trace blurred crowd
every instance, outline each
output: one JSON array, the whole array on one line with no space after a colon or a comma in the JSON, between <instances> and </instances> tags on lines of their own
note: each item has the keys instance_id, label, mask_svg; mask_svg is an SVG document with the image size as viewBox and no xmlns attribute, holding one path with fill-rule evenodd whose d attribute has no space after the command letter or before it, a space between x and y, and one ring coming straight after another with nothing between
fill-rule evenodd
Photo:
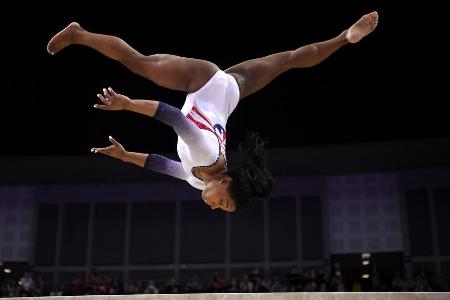
<instances>
[{"instance_id":1,"label":"blurred crowd","mask_svg":"<svg viewBox=\"0 0 450 300\"><path fill-rule=\"evenodd\" d=\"M157 278L132 281L125 284L116 276L91 272L86 281L76 277L72 281L59 285L55 285L45 281L37 274L30 272L25 273L19 280L8 280L0 283L0 297L66 296L79 295L109 295L132 294L180 293L223 292L237 293L264 292L351 292L372 291L423 292L440 291L444 292L448 291L448 285L432 281L434 276L422 268L410 278L406 278L400 271L388 279L374 268L369 277L354 276L355 274L345 274L341 269L340 263L335 263L332 267L316 268L311 268L301 272L297 267L293 267L285 274L263 275L258 268L240 276L233 275L227 280L218 272L213 272L209 278L200 278L198 274L193 274L191 278L182 282L177 281L174 277L166 279Z\"/></svg>"}]
</instances>

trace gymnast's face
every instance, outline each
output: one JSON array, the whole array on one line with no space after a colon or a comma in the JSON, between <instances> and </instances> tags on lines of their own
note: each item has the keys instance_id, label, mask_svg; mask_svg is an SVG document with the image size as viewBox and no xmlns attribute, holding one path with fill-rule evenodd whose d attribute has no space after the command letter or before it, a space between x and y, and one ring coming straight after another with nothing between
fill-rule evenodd
<instances>
[{"instance_id":1,"label":"gymnast's face","mask_svg":"<svg viewBox=\"0 0 450 300\"><path fill-rule=\"evenodd\" d=\"M235 203L229 193L228 188L231 181L231 177L226 176L220 179L216 179L209 181L206 187L202 193L202 198L204 202L212 208L210 209L215 209L219 208L226 211L231 212L235 211L236 207L235 208Z\"/></svg>"}]
</instances>

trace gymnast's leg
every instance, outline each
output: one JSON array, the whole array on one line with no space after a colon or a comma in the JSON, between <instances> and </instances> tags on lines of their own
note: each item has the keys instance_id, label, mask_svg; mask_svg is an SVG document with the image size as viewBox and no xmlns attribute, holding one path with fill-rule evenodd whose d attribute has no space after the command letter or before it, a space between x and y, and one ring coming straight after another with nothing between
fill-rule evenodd
<instances>
[{"instance_id":1,"label":"gymnast's leg","mask_svg":"<svg viewBox=\"0 0 450 300\"><path fill-rule=\"evenodd\" d=\"M90 32L84 29L77 22L73 22L53 37L48 44L47 49L50 54L54 54L66 47L72 44L77 44L86 46L94 49L106 56L121 63L133 72L150 80L163 87L175 90L189 92L194 92L201 88L214 74L219 68L214 64L208 61L167 54L157 54L146 56L138 52L123 40L115 36L99 34Z\"/></svg>"},{"instance_id":2,"label":"gymnast's leg","mask_svg":"<svg viewBox=\"0 0 450 300\"><path fill-rule=\"evenodd\" d=\"M337 36L331 39L321 42L310 44L291 51L282 52L251 60L246 61L231 67L224 71L235 77L239 85L240 91L240 100L251 94L263 88L279 75L293 68L305 68L315 66L324 60L344 45L357 42L374 30L378 22L378 15L376 11L362 16L357 22Z\"/></svg>"}]
</instances>

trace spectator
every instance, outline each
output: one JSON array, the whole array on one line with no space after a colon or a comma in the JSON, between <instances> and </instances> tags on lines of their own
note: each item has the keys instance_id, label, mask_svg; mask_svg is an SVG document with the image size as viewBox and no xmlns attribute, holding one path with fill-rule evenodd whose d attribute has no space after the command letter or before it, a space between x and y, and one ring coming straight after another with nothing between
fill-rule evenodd
<instances>
[{"instance_id":1,"label":"spectator","mask_svg":"<svg viewBox=\"0 0 450 300\"><path fill-rule=\"evenodd\" d=\"M302 277L300 273L300 270L296 267L292 267L286 276L287 283L288 287L288 291L293 292L297 291L301 291L302 287Z\"/></svg>"},{"instance_id":2,"label":"spectator","mask_svg":"<svg viewBox=\"0 0 450 300\"><path fill-rule=\"evenodd\" d=\"M239 285L239 292L245 293L249 293L253 292L254 288L254 286L252 282L250 280L248 275L246 273L243 277L243 278Z\"/></svg>"},{"instance_id":3,"label":"spectator","mask_svg":"<svg viewBox=\"0 0 450 300\"><path fill-rule=\"evenodd\" d=\"M237 293L239 292L239 288L238 281L236 276L233 276L231 279L230 285L229 286L227 292L232 293Z\"/></svg>"},{"instance_id":4,"label":"spectator","mask_svg":"<svg viewBox=\"0 0 450 300\"><path fill-rule=\"evenodd\" d=\"M35 296L35 294L34 287L35 287L33 279L30 273L28 272L26 272L20 279L19 284L20 284L22 288L24 293L23 294L27 296Z\"/></svg>"},{"instance_id":5,"label":"spectator","mask_svg":"<svg viewBox=\"0 0 450 300\"><path fill-rule=\"evenodd\" d=\"M153 280L149 280L146 287L144 291L144 293L149 294L158 294L159 292L158 288L155 285Z\"/></svg>"},{"instance_id":6,"label":"spectator","mask_svg":"<svg viewBox=\"0 0 450 300\"><path fill-rule=\"evenodd\" d=\"M198 275L199 274L193 274L192 278L187 282L186 287L186 292L189 293L199 293L203 291L203 289L202 285L199 280Z\"/></svg>"},{"instance_id":7,"label":"spectator","mask_svg":"<svg viewBox=\"0 0 450 300\"><path fill-rule=\"evenodd\" d=\"M270 291L273 292L284 292L285 290L284 286L282 285L280 280L279 275L274 275L273 277L271 289Z\"/></svg>"},{"instance_id":8,"label":"spectator","mask_svg":"<svg viewBox=\"0 0 450 300\"><path fill-rule=\"evenodd\" d=\"M226 281L222 278L220 276L218 272L215 272L212 280L209 281L207 291L210 292L225 292L227 287Z\"/></svg>"},{"instance_id":9,"label":"spectator","mask_svg":"<svg viewBox=\"0 0 450 300\"><path fill-rule=\"evenodd\" d=\"M180 293L179 292L179 288L174 277L171 277L166 283L165 289L165 293L172 294Z\"/></svg>"}]
</instances>

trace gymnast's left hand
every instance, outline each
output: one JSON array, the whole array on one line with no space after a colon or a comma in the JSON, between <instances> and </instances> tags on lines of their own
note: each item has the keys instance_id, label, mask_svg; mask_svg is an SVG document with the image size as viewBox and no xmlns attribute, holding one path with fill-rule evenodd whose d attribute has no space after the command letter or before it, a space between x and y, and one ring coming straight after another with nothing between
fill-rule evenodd
<instances>
[{"instance_id":1,"label":"gymnast's left hand","mask_svg":"<svg viewBox=\"0 0 450 300\"><path fill-rule=\"evenodd\" d=\"M109 140L111 143L111 145L107 147L99 148L93 148L92 147L91 152L96 153L100 153L118 159L123 160L126 156L128 152L125 149L120 143L116 141L113 137L109 136Z\"/></svg>"},{"instance_id":2,"label":"gymnast's left hand","mask_svg":"<svg viewBox=\"0 0 450 300\"><path fill-rule=\"evenodd\" d=\"M103 104L95 104L94 107L99 109L106 110L124 110L127 108L131 101L127 96L114 92L112 88L111 87L107 88L109 89L103 88L103 95L101 94L97 94L98 97Z\"/></svg>"}]
</instances>

